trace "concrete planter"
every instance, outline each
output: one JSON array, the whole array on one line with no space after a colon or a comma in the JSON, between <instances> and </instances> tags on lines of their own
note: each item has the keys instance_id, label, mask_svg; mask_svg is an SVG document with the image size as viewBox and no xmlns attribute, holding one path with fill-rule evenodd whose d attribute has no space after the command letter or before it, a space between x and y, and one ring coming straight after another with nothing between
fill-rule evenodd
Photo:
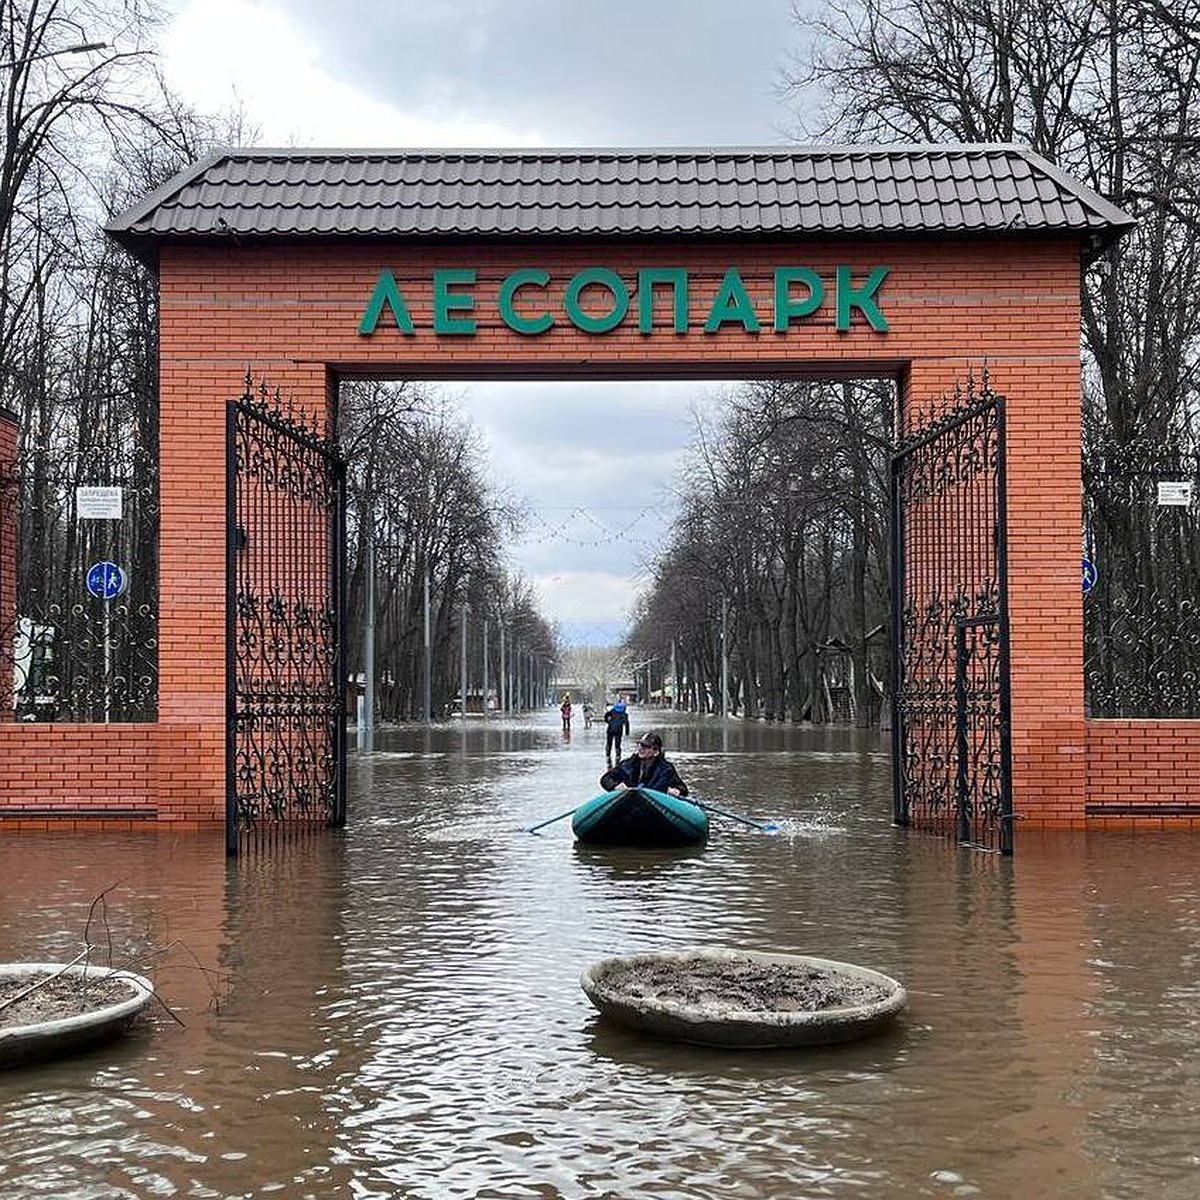
<instances>
[{"instance_id":1,"label":"concrete planter","mask_svg":"<svg viewBox=\"0 0 1200 1200\"><path fill-rule=\"evenodd\" d=\"M0 1069L76 1052L124 1031L152 1000L154 991L152 984L142 976L119 969L80 965L68 967L63 973L63 978L113 979L118 981L127 994L119 1000L77 1015L49 1021L0 1028ZM59 963L0 963L0 981L27 980L31 983L40 976L57 973L64 967Z\"/></svg>"},{"instance_id":2,"label":"concrete planter","mask_svg":"<svg viewBox=\"0 0 1200 1200\"><path fill-rule=\"evenodd\" d=\"M817 957L714 948L638 954L604 959L583 971L582 988L600 1013L631 1028L661 1037L726 1048L759 1048L813 1046L854 1040L880 1032L906 1008L906 991L898 981L866 967Z\"/></svg>"}]
</instances>

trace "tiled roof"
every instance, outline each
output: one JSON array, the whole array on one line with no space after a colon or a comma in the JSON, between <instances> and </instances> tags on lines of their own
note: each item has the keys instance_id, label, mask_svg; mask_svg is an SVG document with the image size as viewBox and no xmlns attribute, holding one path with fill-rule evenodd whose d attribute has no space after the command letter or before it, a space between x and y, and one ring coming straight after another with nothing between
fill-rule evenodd
<instances>
[{"instance_id":1,"label":"tiled roof","mask_svg":"<svg viewBox=\"0 0 1200 1200\"><path fill-rule=\"evenodd\" d=\"M213 238L604 236L787 236L834 233L860 235L930 232L1069 232L1094 245L1110 242L1134 223L1132 218L1031 151L1012 145L953 145L945 146L496 151L480 150L398 151L233 149L214 152L180 174L106 226L112 237L148 259L162 242Z\"/></svg>"}]
</instances>

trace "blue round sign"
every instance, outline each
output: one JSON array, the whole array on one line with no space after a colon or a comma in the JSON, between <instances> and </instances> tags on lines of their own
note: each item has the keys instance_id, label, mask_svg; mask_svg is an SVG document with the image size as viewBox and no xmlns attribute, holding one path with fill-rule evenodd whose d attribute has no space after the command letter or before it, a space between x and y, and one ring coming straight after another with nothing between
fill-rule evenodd
<instances>
[{"instance_id":1,"label":"blue round sign","mask_svg":"<svg viewBox=\"0 0 1200 1200\"><path fill-rule=\"evenodd\" d=\"M92 565L88 570L86 577L87 592L94 597L105 600L112 600L124 594L128 585L128 577L125 571L116 564L108 561L100 561Z\"/></svg>"},{"instance_id":2,"label":"blue round sign","mask_svg":"<svg viewBox=\"0 0 1200 1200\"><path fill-rule=\"evenodd\" d=\"M1094 565L1088 558L1082 558L1082 590L1085 595L1092 590L1096 583L1098 578L1098 574Z\"/></svg>"}]
</instances>

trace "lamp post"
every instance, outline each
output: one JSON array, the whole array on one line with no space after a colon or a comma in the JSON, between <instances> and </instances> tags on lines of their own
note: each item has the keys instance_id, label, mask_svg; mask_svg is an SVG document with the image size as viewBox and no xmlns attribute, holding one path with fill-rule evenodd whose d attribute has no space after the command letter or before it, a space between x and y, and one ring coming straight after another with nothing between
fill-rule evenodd
<instances>
[{"instance_id":1,"label":"lamp post","mask_svg":"<svg viewBox=\"0 0 1200 1200\"><path fill-rule=\"evenodd\" d=\"M361 749L373 749L373 735L375 720L375 539L373 507L367 507L367 532L365 562L365 587L363 637L363 671L364 675L362 705L362 717L359 723L359 745Z\"/></svg>"},{"instance_id":2,"label":"lamp post","mask_svg":"<svg viewBox=\"0 0 1200 1200\"><path fill-rule=\"evenodd\" d=\"M0 63L0 69L10 69L33 62L69 54L74 54L110 48L107 42L91 42L72 45L55 50L45 51Z\"/></svg>"},{"instance_id":3,"label":"lamp post","mask_svg":"<svg viewBox=\"0 0 1200 1200\"><path fill-rule=\"evenodd\" d=\"M637 671L642 668L646 668L646 681L645 702L649 703L651 696L651 680L650 667L653 662L657 661L657 656L653 656L645 660L636 663L633 667L635 687L637 682Z\"/></svg>"},{"instance_id":4,"label":"lamp post","mask_svg":"<svg viewBox=\"0 0 1200 1200\"><path fill-rule=\"evenodd\" d=\"M506 657L505 629L503 619L502 609L499 624L499 668L498 695L500 716L504 717L508 715L508 685Z\"/></svg>"},{"instance_id":5,"label":"lamp post","mask_svg":"<svg viewBox=\"0 0 1200 1200\"><path fill-rule=\"evenodd\" d=\"M429 567L426 562L424 577L423 599L424 619L423 625L424 643L424 676L423 721L428 727L432 722L432 660L430 596L431 584Z\"/></svg>"},{"instance_id":6,"label":"lamp post","mask_svg":"<svg viewBox=\"0 0 1200 1200\"><path fill-rule=\"evenodd\" d=\"M462 607L461 618L460 684L461 710L460 715L465 729L467 714L467 695L468 681L467 658L467 622L468 606L464 603Z\"/></svg>"},{"instance_id":7,"label":"lamp post","mask_svg":"<svg viewBox=\"0 0 1200 1200\"><path fill-rule=\"evenodd\" d=\"M483 621L482 632L482 702L483 716L486 720L489 715L488 709L489 677L488 663L489 645L489 623L486 616Z\"/></svg>"},{"instance_id":8,"label":"lamp post","mask_svg":"<svg viewBox=\"0 0 1200 1200\"><path fill-rule=\"evenodd\" d=\"M723 720L728 714L728 650L727 645L728 623L728 597L723 593L722 598L721 636L721 716Z\"/></svg>"}]
</instances>

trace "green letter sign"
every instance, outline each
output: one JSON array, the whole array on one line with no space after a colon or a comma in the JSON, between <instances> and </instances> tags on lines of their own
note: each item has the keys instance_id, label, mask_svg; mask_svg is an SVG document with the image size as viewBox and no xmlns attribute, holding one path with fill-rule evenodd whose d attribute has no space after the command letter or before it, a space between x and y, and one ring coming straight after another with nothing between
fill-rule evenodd
<instances>
[{"instance_id":1,"label":"green letter sign","mask_svg":"<svg viewBox=\"0 0 1200 1200\"><path fill-rule=\"evenodd\" d=\"M380 275L358 327L358 333L368 336L374 333L383 308L385 304L390 307L396 323L401 332L407 334L414 334L413 323L407 307L391 271L383 270Z\"/></svg>"},{"instance_id":2,"label":"green letter sign","mask_svg":"<svg viewBox=\"0 0 1200 1200\"><path fill-rule=\"evenodd\" d=\"M673 296L673 328L675 333L686 333L688 326L689 291L688 284L688 272L682 268L649 268L638 271L638 289L639 333L650 334L653 328L653 309L654 297L653 288L658 285L671 287Z\"/></svg>"},{"instance_id":3,"label":"green letter sign","mask_svg":"<svg viewBox=\"0 0 1200 1200\"><path fill-rule=\"evenodd\" d=\"M614 331L629 318L631 287L617 270L604 267L583 267L567 281L559 303L550 272L534 267L512 269L500 283L493 312L477 318L477 270L467 267L434 269L428 277L429 328L435 336L475 336L481 319L526 337L548 333L562 316L583 333L602 335ZM771 330L785 336L796 323L815 318L843 333L851 330L856 309L872 330L884 334L890 329L878 295L891 269L876 265L858 287L854 282L854 269L847 265L826 268L825 278L814 268L790 265L770 268L756 264L750 277L756 287L765 290L773 285ZM685 336L691 328L691 278L687 268L654 266L636 269L638 333L649 336L668 324L664 310L656 323L655 300L665 309L664 289L670 289L671 331ZM738 267L726 267L701 326L705 335L718 334L729 324L738 325L746 335L759 335L768 299L764 296L760 315ZM401 335L413 336L416 331L408 303L392 271L382 269L357 327L362 336L374 335L387 308ZM591 288L598 295L585 310L581 299ZM530 290L518 311L518 293ZM410 293L419 285L408 277ZM485 288L482 294L490 306L490 291Z\"/></svg>"},{"instance_id":4,"label":"green letter sign","mask_svg":"<svg viewBox=\"0 0 1200 1200\"><path fill-rule=\"evenodd\" d=\"M824 299L824 285L818 273L808 268L797 267L793 268L776 268L775 274L774 329L778 332L786 331L791 321L809 316L819 309ZM790 286L794 283L804 284L809 294L801 299L792 299Z\"/></svg>"},{"instance_id":5,"label":"green letter sign","mask_svg":"<svg viewBox=\"0 0 1200 1200\"><path fill-rule=\"evenodd\" d=\"M624 282L617 273L608 268L584 268L569 281L564 299L564 307L568 318L575 327L587 333L608 333L623 321L629 306L629 292ZM607 315L596 317L584 312L579 305L580 296L584 289L592 285L606 288L612 296L612 309Z\"/></svg>"},{"instance_id":6,"label":"green letter sign","mask_svg":"<svg viewBox=\"0 0 1200 1200\"><path fill-rule=\"evenodd\" d=\"M837 312L836 329L849 330L851 322L851 308L859 308L873 329L883 332L888 331L888 323L873 297L890 270L886 267L876 267L871 273L865 285L856 289L851 285L851 267L840 265L837 269Z\"/></svg>"},{"instance_id":7,"label":"green letter sign","mask_svg":"<svg viewBox=\"0 0 1200 1200\"><path fill-rule=\"evenodd\" d=\"M515 293L523 286L536 286L544 289L549 282L549 272L537 269L529 268L515 271L508 275L501 284L498 300L499 312L503 323L516 332L527 335L536 335L547 331L554 325L554 318L549 312L535 317L524 317L517 313L514 306Z\"/></svg>"},{"instance_id":8,"label":"green letter sign","mask_svg":"<svg viewBox=\"0 0 1200 1200\"><path fill-rule=\"evenodd\" d=\"M473 318L451 316L451 310L474 310L474 295L450 292L451 285L458 284L474 285L476 276L473 268L435 270L433 274L434 332L438 334L469 335L476 333L476 323Z\"/></svg>"},{"instance_id":9,"label":"green letter sign","mask_svg":"<svg viewBox=\"0 0 1200 1200\"><path fill-rule=\"evenodd\" d=\"M704 333L716 333L725 322L740 322L746 332L758 333L760 326L750 298L737 268L731 267L726 271L704 326Z\"/></svg>"}]
</instances>

